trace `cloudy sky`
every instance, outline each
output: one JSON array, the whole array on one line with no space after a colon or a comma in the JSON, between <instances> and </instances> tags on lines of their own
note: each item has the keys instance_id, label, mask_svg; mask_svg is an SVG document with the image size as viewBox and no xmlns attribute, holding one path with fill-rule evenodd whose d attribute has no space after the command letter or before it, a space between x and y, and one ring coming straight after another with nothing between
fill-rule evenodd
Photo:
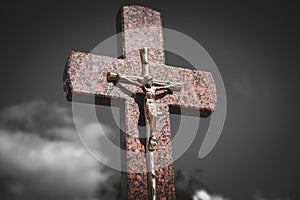
<instances>
[{"instance_id":1,"label":"cloudy sky","mask_svg":"<svg viewBox=\"0 0 300 200\"><path fill-rule=\"evenodd\" d=\"M188 35L200 43L209 53L219 68L226 88L228 108L226 121L221 138L209 156L202 160L198 159L198 153L209 119L204 119L193 144L188 150L174 165L177 171L177 191L183 193L191 189L204 200L206 194L203 189L218 199L218 195L233 200L275 200L284 199L295 200L300 198L300 161L298 113L299 109L299 58L299 8L296 1L232 1L228 2L206 1L95 1L46 1L20 0L1 3L1 49L0 88L2 92L0 103L0 200L31 199L87 200L98 199L114 199L119 190L118 173L96 162L80 145L74 129L70 103L66 102L62 88L62 75L67 58L71 50L90 51L102 41L116 33L116 14L123 4L136 4L148 6L162 12L164 27L176 30ZM109 123L111 119L110 109L98 107L99 120L106 135L116 142L117 125ZM97 149L100 145L102 135L95 132L96 122L83 117L80 121L84 130L83 135ZM166 58L168 64L179 65L185 64L170 56ZM179 116L173 115L170 122L177 122ZM106 118L100 116L106 113Z\"/></svg>"}]
</instances>

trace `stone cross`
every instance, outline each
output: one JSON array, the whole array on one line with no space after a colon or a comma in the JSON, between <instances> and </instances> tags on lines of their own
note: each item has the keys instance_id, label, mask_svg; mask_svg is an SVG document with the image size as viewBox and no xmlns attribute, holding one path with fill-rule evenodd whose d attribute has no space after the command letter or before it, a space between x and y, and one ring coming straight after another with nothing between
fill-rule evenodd
<instances>
[{"instance_id":1,"label":"stone cross","mask_svg":"<svg viewBox=\"0 0 300 200\"><path fill-rule=\"evenodd\" d=\"M124 6L121 10L123 45L123 58L116 58L80 52L72 52L68 60L65 73L65 81L68 101L72 101L72 95L89 96L96 96L96 104L116 106L120 106L124 116L125 134L121 133L121 147L126 150L126 155L121 156L127 172L122 174L122 199L175 199L174 173L172 155L170 120L169 113L180 114L180 110L186 109L190 115L199 111L202 117L207 117L215 110L216 100L216 88L211 73L169 66L165 65L163 42L162 22L160 13L152 9L139 6ZM145 133L139 127L151 128L151 132ZM151 113L154 104L155 117L150 117ZM150 142L152 156L148 157ZM149 157L154 163L149 163ZM147 98L149 94L154 96ZM146 140L142 137L146 134ZM149 165L151 169L149 174Z\"/></svg>"}]
</instances>

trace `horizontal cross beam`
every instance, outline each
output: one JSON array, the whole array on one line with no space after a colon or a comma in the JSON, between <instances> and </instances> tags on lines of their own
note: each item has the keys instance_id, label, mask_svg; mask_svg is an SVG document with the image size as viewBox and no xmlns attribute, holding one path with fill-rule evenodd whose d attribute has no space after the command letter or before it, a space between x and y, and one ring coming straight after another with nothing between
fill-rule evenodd
<instances>
[{"instance_id":1,"label":"horizontal cross beam","mask_svg":"<svg viewBox=\"0 0 300 200\"><path fill-rule=\"evenodd\" d=\"M142 71L140 63L133 63L120 59L104 56L81 52L72 52L68 59L67 76L67 86L69 97L73 94L93 95L106 100L107 104L110 104L110 99L119 100L125 100L131 97L118 87L113 87L113 84L107 80L107 72L114 72L118 74L129 74L133 77L139 78ZM149 63L150 74L159 85L159 81L155 79L164 80L171 83L181 83L182 85L180 92L174 92L173 95L167 95L157 101L160 103L167 103L175 113L180 112L180 108L189 111L184 113L193 115L200 112L203 117L207 116L215 110L216 100L216 89L213 78L210 72L207 72L165 65L166 64L154 63ZM132 85L124 85L125 88L133 93L142 93L142 91L139 87Z\"/></svg>"}]
</instances>

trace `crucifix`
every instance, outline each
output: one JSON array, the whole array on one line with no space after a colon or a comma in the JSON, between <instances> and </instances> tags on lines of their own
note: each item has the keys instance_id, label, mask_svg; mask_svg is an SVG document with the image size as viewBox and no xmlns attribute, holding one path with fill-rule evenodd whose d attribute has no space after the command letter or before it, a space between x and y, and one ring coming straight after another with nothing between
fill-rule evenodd
<instances>
[{"instance_id":1,"label":"crucifix","mask_svg":"<svg viewBox=\"0 0 300 200\"><path fill-rule=\"evenodd\" d=\"M175 199L174 172L172 154L170 121L169 113L180 114L180 109L186 109L190 115L198 111L202 117L207 117L215 110L216 100L216 88L211 73L169 66L165 65L163 43L162 22L160 13L152 9L139 6L124 6L121 11L123 42L123 58L117 58L81 52L72 52L68 60L65 73L65 89L67 93L67 100L72 101L72 95L95 96L97 104L123 107L125 119L125 134L121 136L121 144L126 150L126 154L121 159L125 160L126 174L122 173L122 199ZM143 131L139 130L139 126L144 126Z\"/></svg>"},{"instance_id":2,"label":"crucifix","mask_svg":"<svg viewBox=\"0 0 300 200\"><path fill-rule=\"evenodd\" d=\"M156 92L161 90L174 91L179 91L181 88L181 84L173 82L160 80L156 80L151 77L149 73L148 56L148 48L140 49L140 54L142 66L142 76L122 75L115 73L107 72L107 80L113 82L115 81L132 84L142 88L143 89L145 101L144 102L144 109L146 125L146 142L145 146L146 160L147 175L148 191L148 195L149 199L153 200L157 199L156 196L156 182L154 162L154 151L157 144L157 139L154 134L156 130L156 123L157 117L159 113L158 108L156 102Z\"/></svg>"}]
</instances>

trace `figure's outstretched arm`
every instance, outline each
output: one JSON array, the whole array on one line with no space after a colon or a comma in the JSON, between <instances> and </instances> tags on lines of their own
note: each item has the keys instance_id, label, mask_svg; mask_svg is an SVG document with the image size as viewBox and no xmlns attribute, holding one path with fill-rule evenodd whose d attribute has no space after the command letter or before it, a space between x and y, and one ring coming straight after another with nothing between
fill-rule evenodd
<instances>
[{"instance_id":1,"label":"figure's outstretched arm","mask_svg":"<svg viewBox=\"0 0 300 200\"><path fill-rule=\"evenodd\" d=\"M162 86L157 86L156 89L156 91L161 90L169 90L176 91L180 91L182 87L182 84L180 83L167 82L163 84L160 85ZM159 85L161 84L156 84Z\"/></svg>"},{"instance_id":2,"label":"figure's outstretched arm","mask_svg":"<svg viewBox=\"0 0 300 200\"><path fill-rule=\"evenodd\" d=\"M118 82L134 85L140 87L142 87L142 77L127 75L122 75L118 73L110 72L108 72L107 75L107 80L113 82Z\"/></svg>"}]
</instances>

